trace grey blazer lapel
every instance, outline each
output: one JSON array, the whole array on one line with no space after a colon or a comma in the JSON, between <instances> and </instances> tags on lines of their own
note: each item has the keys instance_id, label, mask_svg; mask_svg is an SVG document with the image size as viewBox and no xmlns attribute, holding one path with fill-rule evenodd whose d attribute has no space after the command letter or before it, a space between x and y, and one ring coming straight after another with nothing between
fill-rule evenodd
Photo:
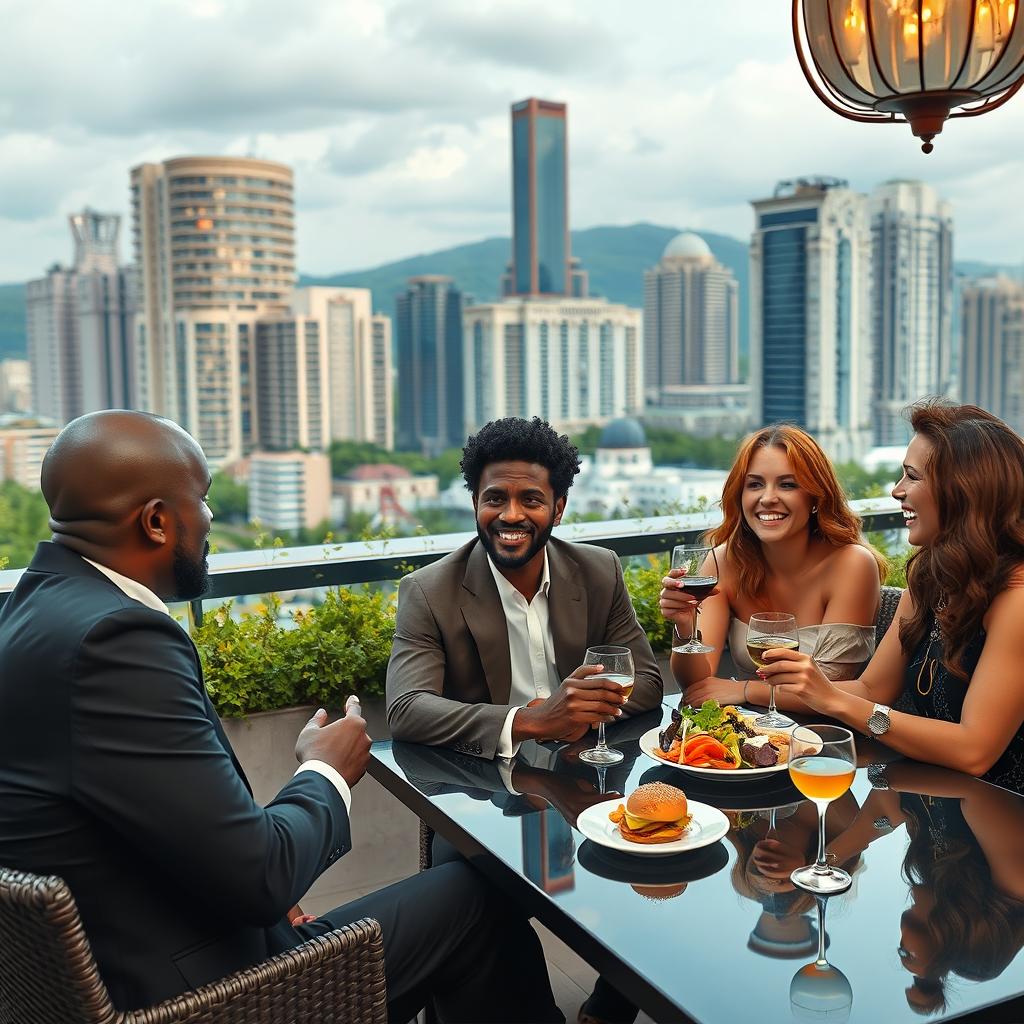
<instances>
[{"instance_id":1,"label":"grey blazer lapel","mask_svg":"<svg viewBox=\"0 0 1024 1024\"><path fill-rule=\"evenodd\" d=\"M505 705L509 704L511 689L511 666L507 625L500 597L489 566L486 552L479 541L470 553L462 584L461 607L463 618L475 642L493 704Z\"/></svg>"},{"instance_id":2,"label":"grey blazer lapel","mask_svg":"<svg viewBox=\"0 0 1024 1024\"><path fill-rule=\"evenodd\" d=\"M588 628L588 603L586 590L578 581L581 575L578 564L561 548L549 542L547 549L551 582L548 605L550 626L555 652L556 665L560 679L564 680L569 674L582 664L587 646Z\"/></svg>"}]
</instances>

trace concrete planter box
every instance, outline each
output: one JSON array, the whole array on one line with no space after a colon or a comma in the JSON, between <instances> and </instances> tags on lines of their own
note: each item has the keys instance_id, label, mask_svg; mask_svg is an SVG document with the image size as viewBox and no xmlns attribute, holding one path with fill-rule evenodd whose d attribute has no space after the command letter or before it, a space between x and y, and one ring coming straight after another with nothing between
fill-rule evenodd
<instances>
[{"instance_id":1,"label":"concrete planter box","mask_svg":"<svg viewBox=\"0 0 1024 1024\"><path fill-rule=\"evenodd\" d=\"M306 912L317 913L342 904L418 871L418 819L367 774L353 790L352 811L353 849L320 877L301 904ZM297 765L293 751L297 735L317 708L309 706L252 714L243 719L221 719L225 732L248 777L256 799L262 805L269 803L294 773ZM362 708L372 739L388 738L383 697L366 700Z\"/></svg>"}]
</instances>

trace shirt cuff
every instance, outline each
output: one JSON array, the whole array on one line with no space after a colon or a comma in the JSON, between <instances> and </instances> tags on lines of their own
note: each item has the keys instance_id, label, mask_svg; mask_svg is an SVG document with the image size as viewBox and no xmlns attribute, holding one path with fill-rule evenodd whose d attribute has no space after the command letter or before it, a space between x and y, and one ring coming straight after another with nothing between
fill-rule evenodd
<instances>
[{"instance_id":1,"label":"shirt cuff","mask_svg":"<svg viewBox=\"0 0 1024 1024\"><path fill-rule=\"evenodd\" d=\"M295 775L305 771L313 771L325 777L336 789L344 802L346 810L351 818L351 791L346 781L337 770L330 765L320 760L308 760L300 765Z\"/></svg>"},{"instance_id":2,"label":"shirt cuff","mask_svg":"<svg viewBox=\"0 0 1024 1024\"><path fill-rule=\"evenodd\" d=\"M497 757L514 758L518 752L521 743L513 743L513 723L516 713L522 708L513 705L509 710L500 734L496 753Z\"/></svg>"}]
</instances>

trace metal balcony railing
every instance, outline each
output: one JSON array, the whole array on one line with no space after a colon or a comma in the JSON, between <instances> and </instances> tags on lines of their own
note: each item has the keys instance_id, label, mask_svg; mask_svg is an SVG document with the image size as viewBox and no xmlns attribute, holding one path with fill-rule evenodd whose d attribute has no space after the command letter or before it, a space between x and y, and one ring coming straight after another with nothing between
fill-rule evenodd
<instances>
[{"instance_id":1,"label":"metal balcony railing","mask_svg":"<svg viewBox=\"0 0 1024 1024\"><path fill-rule=\"evenodd\" d=\"M396 579L451 552L475 536L470 532L286 548L269 548L209 556L212 587L202 599L190 603L195 621L201 621L204 601L220 601L235 597ZM677 544L691 543L722 519L718 509L703 513L570 524L555 527L554 535L564 540L601 546L624 556L668 552ZM854 501L851 506L861 516L865 531L902 530L905 526L899 504L889 497ZM16 585L24 569L0 571L0 606Z\"/></svg>"}]
</instances>

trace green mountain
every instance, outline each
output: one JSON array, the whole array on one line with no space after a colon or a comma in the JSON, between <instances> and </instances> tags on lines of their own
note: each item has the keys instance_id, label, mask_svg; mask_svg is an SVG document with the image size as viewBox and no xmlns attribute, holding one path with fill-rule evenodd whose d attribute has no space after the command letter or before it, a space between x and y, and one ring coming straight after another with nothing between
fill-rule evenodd
<instances>
[{"instance_id":1,"label":"green mountain","mask_svg":"<svg viewBox=\"0 0 1024 1024\"><path fill-rule=\"evenodd\" d=\"M409 277L424 273L442 274L452 277L460 289L478 301L488 301L497 298L500 281L511 252L511 240L507 237L489 239L407 259L375 268L321 277L302 276L299 283L371 288L375 307L382 312L393 314L396 296L404 290ZM635 307L643 307L643 271L658 262L667 243L680 229L643 223L623 227L603 226L572 232L572 251L589 273L591 293ZM739 284L741 345L745 350L747 334L748 245L740 240L707 232L697 232L708 244L717 259L732 270Z\"/></svg>"},{"instance_id":2,"label":"green mountain","mask_svg":"<svg viewBox=\"0 0 1024 1024\"><path fill-rule=\"evenodd\" d=\"M0 359L9 358L23 358L26 351L25 285L19 284L2 284L0 288Z\"/></svg>"},{"instance_id":3,"label":"green mountain","mask_svg":"<svg viewBox=\"0 0 1024 1024\"><path fill-rule=\"evenodd\" d=\"M510 254L511 240L506 237L487 239L366 269L327 276L300 275L300 284L320 284L371 288L376 310L393 315L396 296L404 290L408 277L428 273L449 275L466 294L481 302L495 299ZM634 307L643 306L643 271L657 263L667 243L680 229L644 223L627 226L603 226L572 232L572 250L589 273L591 292ZM748 244L732 237L699 231L719 262L731 269L739 284L741 350L747 349L749 276ZM26 350L24 284L0 284L0 358L24 357ZM954 269L960 279L1001 273L1020 278L1021 267L990 264L977 261L957 261Z\"/></svg>"}]
</instances>

